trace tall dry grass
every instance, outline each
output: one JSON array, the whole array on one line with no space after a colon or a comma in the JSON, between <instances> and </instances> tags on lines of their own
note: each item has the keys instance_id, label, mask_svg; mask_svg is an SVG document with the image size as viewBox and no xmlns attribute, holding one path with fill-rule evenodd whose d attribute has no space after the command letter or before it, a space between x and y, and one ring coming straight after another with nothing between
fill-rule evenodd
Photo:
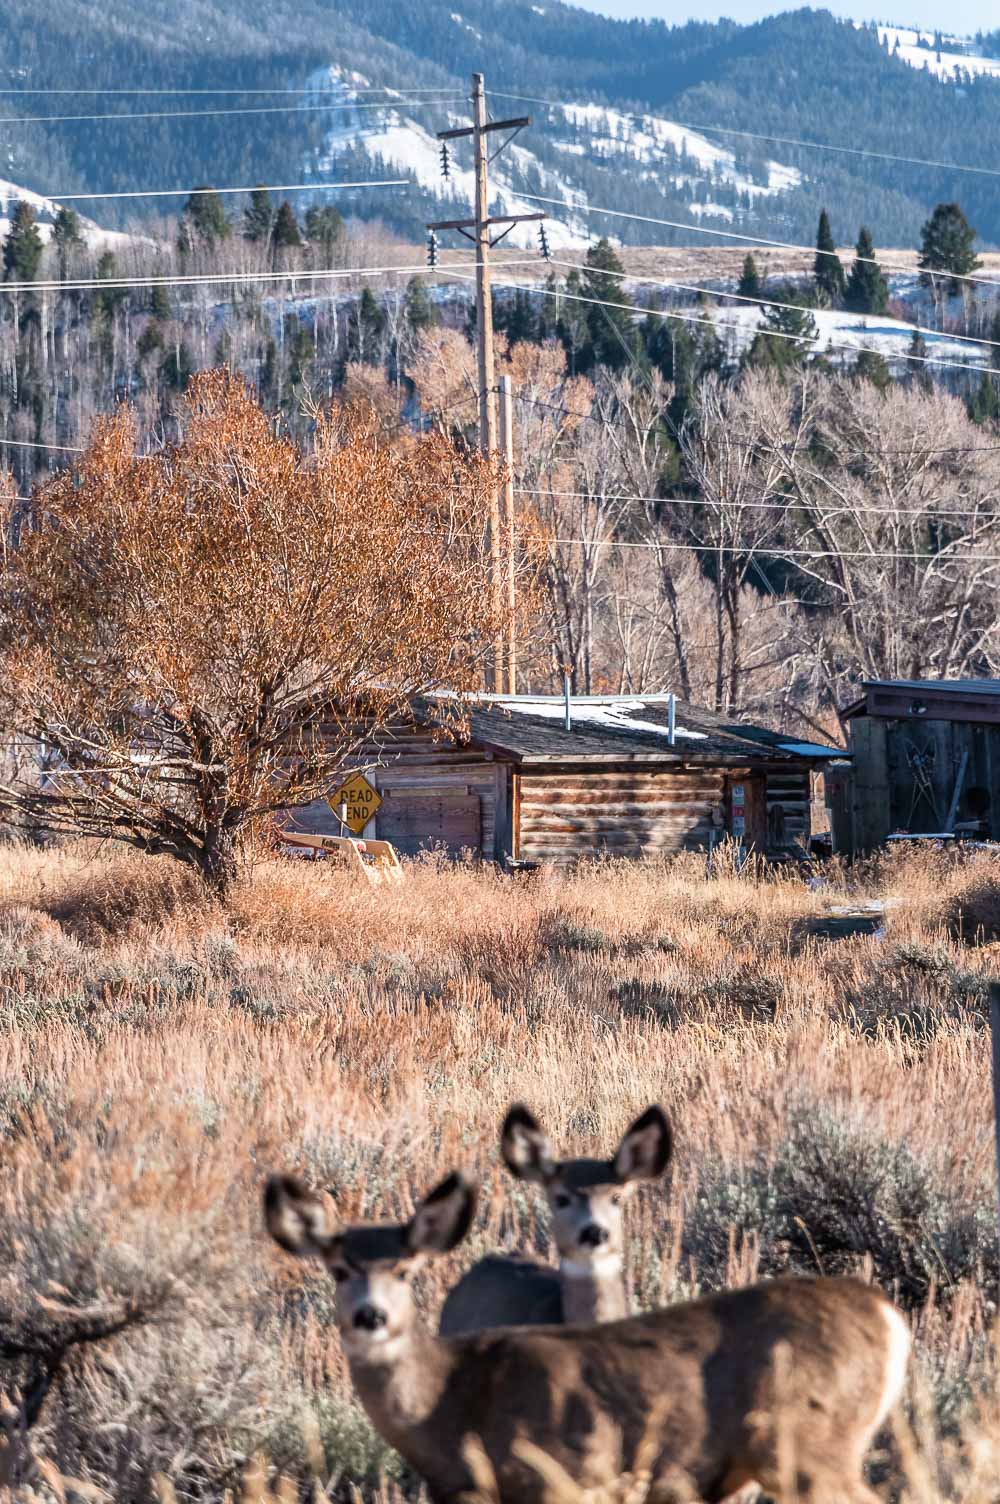
<instances>
[{"instance_id":1,"label":"tall dry grass","mask_svg":"<svg viewBox=\"0 0 1000 1504\"><path fill-rule=\"evenodd\" d=\"M638 1109L661 1100L677 1126L676 1161L669 1186L645 1192L631 1214L633 1295L643 1307L781 1269L870 1270L910 1311L918 1340L917 1380L907 1419L874 1468L887 1499L995 1501L1000 1462L993 1337L997 1276L985 991L995 954L954 917L970 894L1000 893L1000 872L987 861L897 858L832 877L818 892L799 879L721 868L708 880L700 857L645 867L598 866L561 878L505 879L483 870L415 863L398 889L369 892L324 867L265 866L222 912L168 864L77 849L44 851L0 850L0 1337L104 1301L130 1301L150 1319L70 1358L19 1460L25 1488L88 1487L116 1500L218 1499L240 1487L252 1498L307 1482L337 1492L415 1490L353 1403L322 1275L275 1255L260 1227L259 1187L266 1170L285 1166L334 1191L344 1218L401 1218L447 1169L463 1164L483 1177L482 1211L469 1242L425 1277L422 1297L431 1321L449 1283L488 1246L550 1250L538 1202L497 1169L496 1128L511 1099L526 1099L561 1145L606 1152ZM889 900L881 933L841 940L822 939L823 916L878 897ZM7 1392L26 1382L23 1363L0 1365Z\"/></svg>"}]
</instances>

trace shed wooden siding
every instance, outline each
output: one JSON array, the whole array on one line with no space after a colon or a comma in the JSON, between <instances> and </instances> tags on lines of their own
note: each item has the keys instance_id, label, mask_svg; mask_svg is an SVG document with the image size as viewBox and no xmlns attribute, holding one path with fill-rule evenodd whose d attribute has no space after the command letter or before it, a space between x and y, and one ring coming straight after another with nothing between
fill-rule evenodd
<instances>
[{"instance_id":1,"label":"shed wooden siding","mask_svg":"<svg viewBox=\"0 0 1000 1504\"><path fill-rule=\"evenodd\" d=\"M432 845L441 824L440 796L477 796L480 803L480 835L482 856L502 861L505 851L498 848L498 833L509 842L506 826L508 768L482 748L437 739L426 729L401 726L394 728L392 742L366 745L352 761L352 767L360 768L385 801L363 833L372 838L381 837L380 820L390 837L403 824L412 829L420 826L419 800L427 799L427 846ZM294 828L313 834L339 834L339 822L325 800L318 800L293 813ZM399 818L389 819L394 806ZM408 806L404 819L402 805Z\"/></svg>"},{"instance_id":2,"label":"shed wooden siding","mask_svg":"<svg viewBox=\"0 0 1000 1504\"><path fill-rule=\"evenodd\" d=\"M969 791L986 806L981 834L1000 839L1000 727L963 720L909 718L901 720L862 715L850 721L854 764L853 823L854 850L865 851L879 845L892 830L906 830L916 833L933 833L944 828L964 752L968 755L957 815L958 822L976 817ZM916 756L925 758L932 795L920 791L913 765Z\"/></svg>"},{"instance_id":3,"label":"shed wooden siding","mask_svg":"<svg viewBox=\"0 0 1000 1504\"><path fill-rule=\"evenodd\" d=\"M516 773L519 826L517 856L523 860L566 864L598 853L633 858L708 845L712 832L718 840L724 829L724 772L716 767L684 770L629 766L596 770L553 767L527 767Z\"/></svg>"},{"instance_id":4,"label":"shed wooden siding","mask_svg":"<svg viewBox=\"0 0 1000 1504\"><path fill-rule=\"evenodd\" d=\"M812 831L810 810L811 796L810 771L808 767L790 766L786 769L772 769L766 773L766 792L769 844L807 844Z\"/></svg>"}]
</instances>

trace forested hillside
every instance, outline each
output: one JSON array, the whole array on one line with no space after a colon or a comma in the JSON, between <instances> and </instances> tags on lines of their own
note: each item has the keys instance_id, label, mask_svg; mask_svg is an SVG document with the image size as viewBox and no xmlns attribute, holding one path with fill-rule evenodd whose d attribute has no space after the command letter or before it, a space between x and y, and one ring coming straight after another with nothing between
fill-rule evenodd
<instances>
[{"instance_id":1,"label":"forested hillside","mask_svg":"<svg viewBox=\"0 0 1000 1504\"><path fill-rule=\"evenodd\" d=\"M387 162L381 140L366 144L365 130L388 117L402 134L439 128L462 108L470 71L485 68L491 90L578 105L595 101L621 110L589 134L574 113L494 98L496 114L531 108L536 122L509 174L512 191L554 181L593 202L686 222L697 219L803 238L825 204L846 234L864 220L881 244L910 243L934 202L959 198L985 241L1000 242L1000 207L990 178L922 164L933 161L993 167L1000 158L1000 79L985 77L948 82L912 68L880 43L876 32L803 9L751 26L617 22L557 3L537 7L526 0L448 0L373 0L360 11L345 0L311 0L250 11L230 0L135 7L118 0L99 6L72 0L1 0L0 71L10 123L0 128L5 177L51 195L214 183L327 181L407 163L403 147ZM673 149L648 161L630 112L698 129L733 155L727 173L691 172L680 137ZM425 176L413 193L356 200L351 206L412 234L442 186ZM343 91L345 77L355 85L443 91L437 101L388 114ZM854 150L924 159L919 165L713 133L711 127L820 141ZM684 232L641 224L623 238L671 242ZM767 184L769 158L785 171L782 192L760 193L752 185ZM132 121L65 118L111 113L156 116ZM102 206L103 222L122 222L114 206Z\"/></svg>"}]
</instances>

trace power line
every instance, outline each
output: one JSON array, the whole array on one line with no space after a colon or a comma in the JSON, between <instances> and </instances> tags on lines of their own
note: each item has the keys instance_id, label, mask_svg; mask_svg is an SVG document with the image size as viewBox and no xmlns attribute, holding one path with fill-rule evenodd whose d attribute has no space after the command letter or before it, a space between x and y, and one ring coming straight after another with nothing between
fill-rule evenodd
<instances>
[{"instance_id":1,"label":"power line","mask_svg":"<svg viewBox=\"0 0 1000 1504\"><path fill-rule=\"evenodd\" d=\"M256 184L240 187L217 188L202 186L187 188L106 192L47 193L37 195L58 204L84 200L108 200L189 196L234 195L262 191L273 192L314 191L325 190L415 186L411 179L325 183L301 183L288 185Z\"/></svg>"},{"instance_id":2,"label":"power line","mask_svg":"<svg viewBox=\"0 0 1000 1504\"><path fill-rule=\"evenodd\" d=\"M319 95L342 88L341 84L328 83L297 87L299 89L254 89L250 86L243 89L0 89L0 95L247 95L252 92L267 95ZM401 99L407 96L428 93L436 96L444 90L444 83L422 89L396 89L390 84L366 84L360 89L350 84L350 93L387 93Z\"/></svg>"},{"instance_id":3,"label":"power line","mask_svg":"<svg viewBox=\"0 0 1000 1504\"><path fill-rule=\"evenodd\" d=\"M224 273L184 274L127 278L88 279L76 281L45 280L0 283L0 294L5 293L115 290L152 287L182 287L243 282L296 282L319 278L326 279L390 275L424 275L427 269L424 263L399 266L298 269L286 271L260 271L232 270ZM438 269L449 273L451 268Z\"/></svg>"},{"instance_id":4,"label":"power line","mask_svg":"<svg viewBox=\"0 0 1000 1504\"><path fill-rule=\"evenodd\" d=\"M637 309L634 305L593 298L560 290L554 294L544 286L507 281L496 283L514 290L527 291L592 305L620 310L636 315L643 314L688 323L707 325L715 329L729 329L745 333L742 325L722 322L702 317L653 308ZM1000 369L970 363L936 359L907 352L896 352L890 357L944 369L960 369L1000 376ZM803 337L768 329L765 334L768 339L783 339L800 345L805 342ZM825 349L842 350L855 355L859 353L858 347L828 340ZM470 281L468 277L453 273L457 280Z\"/></svg>"},{"instance_id":5,"label":"power line","mask_svg":"<svg viewBox=\"0 0 1000 1504\"><path fill-rule=\"evenodd\" d=\"M393 110L398 107L390 101L355 104L319 104L254 106L198 111L150 111L19 117L0 116L0 127L12 124L28 124L106 121L134 121L160 119L203 118L226 116L331 111ZM436 108L446 103L459 101L462 97L449 92L436 99L401 101L410 109Z\"/></svg>"},{"instance_id":6,"label":"power line","mask_svg":"<svg viewBox=\"0 0 1000 1504\"><path fill-rule=\"evenodd\" d=\"M869 505L826 507L813 502L807 506L793 496L787 496L784 501L770 502L738 501L726 499L708 500L701 498L664 498L623 493L612 494L599 498L605 502L627 502L631 504L652 504L665 507L701 507L717 510L771 510L785 512L798 508L819 514L824 518L869 514L889 520L903 516L949 519L971 517L988 524L1000 522L1000 512L983 512L973 509L922 508L893 506L886 508ZM594 492L538 488L515 487L517 494L575 499L594 499Z\"/></svg>"},{"instance_id":7,"label":"power line","mask_svg":"<svg viewBox=\"0 0 1000 1504\"><path fill-rule=\"evenodd\" d=\"M918 166L1000 177L1000 170L941 160L916 158L903 155L769 134L711 125L700 125L672 120L666 123L694 133L720 134L745 139L764 141L804 149L816 150ZM588 106L537 97L491 91L499 98L536 103L566 112L586 109ZM629 119L639 121L661 118L650 112L645 116L626 111L614 110L618 114ZM615 108L597 105L592 107L605 110Z\"/></svg>"},{"instance_id":8,"label":"power line","mask_svg":"<svg viewBox=\"0 0 1000 1504\"><path fill-rule=\"evenodd\" d=\"M804 305L784 302L762 296L748 295L678 282L669 282L643 275L620 272L601 267L600 274L616 278L620 281L632 281L667 290L685 291L732 299L759 307L769 307L800 312L804 311ZM947 334L919 325L907 325L905 330L898 331L930 336L933 340L944 339L965 342L1000 349L1000 341L960 334ZM558 260L549 257L551 265L574 270L580 270L578 263Z\"/></svg>"},{"instance_id":9,"label":"power line","mask_svg":"<svg viewBox=\"0 0 1000 1504\"><path fill-rule=\"evenodd\" d=\"M549 197L519 191L519 197L529 200L567 207L579 215L600 214L714 237L737 240L753 247L765 247L803 252L808 254L839 258L839 251L821 251L815 247L749 235L729 229L722 229L676 221L619 210L578 203L570 199ZM919 275L921 269L881 261L875 257L860 257L855 254L855 260L863 264L875 265L881 269L909 276ZM982 275L936 272L944 280L952 280L996 287L1000 286L1000 281Z\"/></svg>"},{"instance_id":10,"label":"power line","mask_svg":"<svg viewBox=\"0 0 1000 1504\"><path fill-rule=\"evenodd\" d=\"M612 540L563 537L550 537L544 540L550 544L567 545L581 545L596 548L637 549L664 551L692 551L700 553L721 553L748 556L764 555L781 559L822 559L919 560L927 562L966 562L1000 564L1000 554L949 554L944 551L934 553L913 551L827 550L802 550L758 547L752 544L741 547L729 545Z\"/></svg>"},{"instance_id":11,"label":"power line","mask_svg":"<svg viewBox=\"0 0 1000 1504\"><path fill-rule=\"evenodd\" d=\"M877 448L877 455L893 454L908 455L914 458L937 454L1000 453L1000 445L960 445L956 446L922 446L917 449L910 447ZM550 403L538 398L527 396L522 393L517 400L530 405L548 409L573 418L589 421L602 422L589 413L580 413L561 404ZM770 447L781 449L790 449L795 446L788 444ZM870 451L859 449L852 452L868 455Z\"/></svg>"}]
</instances>

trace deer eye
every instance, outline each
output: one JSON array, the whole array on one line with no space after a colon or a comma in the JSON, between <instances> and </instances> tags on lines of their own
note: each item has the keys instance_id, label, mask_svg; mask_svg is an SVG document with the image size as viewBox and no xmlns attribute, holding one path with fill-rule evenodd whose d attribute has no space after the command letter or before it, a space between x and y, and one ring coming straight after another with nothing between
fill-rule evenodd
<instances>
[{"instance_id":1,"label":"deer eye","mask_svg":"<svg viewBox=\"0 0 1000 1504\"><path fill-rule=\"evenodd\" d=\"M554 1203L557 1208L562 1209L568 1208L571 1204L571 1198L566 1192L559 1192L554 1197Z\"/></svg>"},{"instance_id":2,"label":"deer eye","mask_svg":"<svg viewBox=\"0 0 1000 1504\"><path fill-rule=\"evenodd\" d=\"M350 1276L350 1272L344 1264L333 1265L330 1271L334 1280L338 1284L344 1283Z\"/></svg>"},{"instance_id":3,"label":"deer eye","mask_svg":"<svg viewBox=\"0 0 1000 1504\"><path fill-rule=\"evenodd\" d=\"M617 1207L622 1204L622 1197L620 1193L613 1193L610 1199L613 1206Z\"/></svg>"},{"instance_id":4,"label":"deer eye","mask_svg":"<svg viewBox=\"0 0 1000 1504\"><path fill-rule=\"evenodd\" d=\"M403 1282L408 1282L410 1278L410 1270L404 1266L400 1268L396 1271L396 1278Z\"/></svg>"}]
</instances>

